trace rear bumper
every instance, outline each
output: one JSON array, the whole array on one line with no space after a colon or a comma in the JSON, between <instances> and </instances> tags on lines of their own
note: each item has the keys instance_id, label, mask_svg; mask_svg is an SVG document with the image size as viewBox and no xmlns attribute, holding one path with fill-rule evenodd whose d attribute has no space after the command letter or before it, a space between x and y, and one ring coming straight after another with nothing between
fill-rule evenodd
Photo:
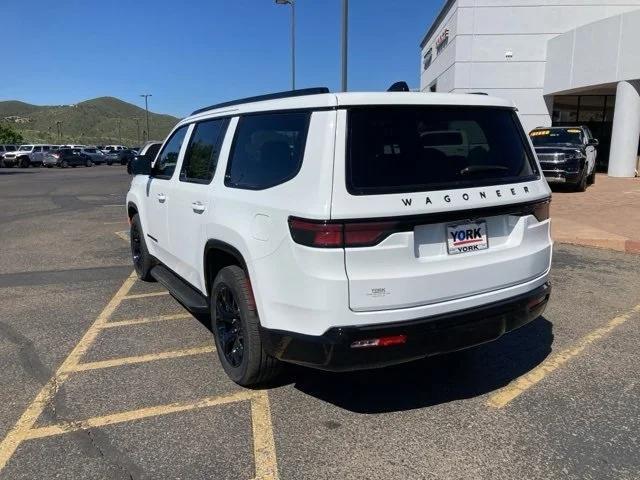
<instances>
[{"instance_id":1,"label":"rear bumper","mask_svg":"<svg viewBox=\"0 0 640 480\"><path fill-rule=\"evenodd\" d=\"M464 349L493 340L539 317L546 307L552 287L548 282L524 294L486 305L415 320L374 325L335 327L320 336L307 335L284 331L261 328L261 337L266 350L273 356L284 361L332 371L354 370L387 366L442 353ZM406 335L406 344L381 347L351 348L353 341L398 335Z\"/></svg>"}]
</instances>

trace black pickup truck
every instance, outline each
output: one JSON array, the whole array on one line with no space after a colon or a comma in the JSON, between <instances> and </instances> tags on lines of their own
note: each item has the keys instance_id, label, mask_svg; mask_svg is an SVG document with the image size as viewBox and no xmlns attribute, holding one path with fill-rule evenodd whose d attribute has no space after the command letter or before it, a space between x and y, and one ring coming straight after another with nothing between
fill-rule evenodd
<instances>
[{"instance_id":1,"label":"black pickup truck","mask_svg":"<svg viewBox=\"0 0 640 480\"><path fill-rule=\"evenodd\" d=\"M588 185L595 183L595 170L598 140L593 138L589 129L583 126L574 127L538 127L529 133L545 177L549 183L556 183L569 184L577 191L585 191Z\"/></svg>"}]
</instances>

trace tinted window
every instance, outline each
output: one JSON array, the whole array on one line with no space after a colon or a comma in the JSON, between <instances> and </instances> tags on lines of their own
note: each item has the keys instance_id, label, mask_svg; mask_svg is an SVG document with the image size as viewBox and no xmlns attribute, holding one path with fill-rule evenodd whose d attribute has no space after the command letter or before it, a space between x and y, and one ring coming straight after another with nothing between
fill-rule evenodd
<instances>
[{"instance_id":1,"label":"tinted window","mask_svg":"<svg viewBox=\"0 0 640 480\"><path fill-rule=\"evenodd\" d=\"M14 146L7 146L6 149L8 151L15 151L16 149L16 147Z\"/></svg>"},{"instance_id":2,"label":"tinted window","mask_svg":"<svg viewBox=\"0 0 640 480\"><path fill-rule=\"evenodd\" d=\"M290 112L286 113L260 114L241 117L238 124L227 170L225 180L225 185L236 188L252 189L256 190L268 188L285 182L295 177L300 168L303 158L310 116L310 112Z\"/></svg>"},{"instance_id":3,"label":"tinted window","mask_svg":"<svg viewBox=\"0 0 640 480\"><path fill-rule=\"evenodd\" d=\"M155 162L152 171L152 176L158 178L169 179L174 173L178 159L179 154L188 126L183 126L174 132L174 133L165 145Z\"/></svg>"},{"instance_id":4,"label":"tinted window","mask_svg":"<svg viewBox=\"0 0 640 480\"><path fill-rule=\"evenodd\" d=\"M583 137L582 130L577 128L569 128L565 129L561 128L552 128L548 129L536 129L530 132L530 135L532 142L535 146L556 145L566 144L579 145L583 144Z\"/></svg>"},{"instance_id":5,"label":"tinted window","mask_svg":"<svg viewBox=\"0 0 640 480\"><path fill-rule=\"evenodd\" d=\"M149 157L152 161L155 157L157 154L161 146L161 144L153 144L149 146L144 155Z\"/></svg>"},{"instance_id":6,"label":"tinted window","mask_svg":"<svg viewBox=\"0 0 640 480\"><path fill-rule=\"evenodd\" d=\"M216 119L196 124L184 160L181 171L180 180L185 181L191 181L201 183L209 183L213 178L217 164L220 146L222 142L228 121L225 119Z\"/></svg>"},{"instance_id":7,"label":"tinted window","mask_svg":"<svg viewBox=\"0 0 640 480\"><path fill-rule=\"evenodd\" d=\"M351 108L348 113L347 187L350 193L357 195L436 190L517 182L537 178L534 162L514 110L482 107L408 106Z\"/></svg>"}]
</instances>

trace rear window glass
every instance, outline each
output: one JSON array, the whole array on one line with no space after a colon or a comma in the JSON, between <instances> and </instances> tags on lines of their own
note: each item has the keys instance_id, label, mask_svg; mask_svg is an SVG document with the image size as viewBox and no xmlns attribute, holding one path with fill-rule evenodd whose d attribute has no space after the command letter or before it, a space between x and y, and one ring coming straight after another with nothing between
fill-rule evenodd
<instances>
[{"instance_id":1,"label":"rear window glass","mask_svg":"<svg viewBox=\"0 0 640 480\"><path fill-rule=\"evenodd\" d=\"M295 177L300 169L304 153L310 116L310 112L287 112L281 113L258 114L240 117L225 178L225 185L234 188L258 190L269 188L283 183Z\"/></svg>"},{"instance_id":2,"label":"rear window glass","mask_svg":"<svg viewBox=\"0 0 640 480\"><path fill-rule=\"evenodd\" d=\"M347 189L353 195L379 194L436 190L489 185L531 180L538 177L534 161L514 110L482 107L411 106L367 107L349 109L348 117Z\"/></svg>"},{"instance_id":3,"label":"rear window glass","mask_svg":"<svg viewBox=\"0 0 640 480\"><path fill-rule=\"evenodd\" d=\"M530 135L533 145L538 146L564 144L581 145L583 142L582 130L569 128L570 129L542 129L530 131Z\"/></svg>"}]
</instances>

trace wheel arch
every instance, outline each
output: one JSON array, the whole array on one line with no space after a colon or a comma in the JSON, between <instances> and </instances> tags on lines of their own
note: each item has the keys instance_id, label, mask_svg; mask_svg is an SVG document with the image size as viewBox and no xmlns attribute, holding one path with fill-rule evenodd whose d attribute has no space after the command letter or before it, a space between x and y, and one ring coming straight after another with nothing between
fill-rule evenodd
<instances>
[{"instance_id":1,"label":"wheel arch","mask_svg":"<svg viewBox=\"0 0 640 480\"><path fill-rule=\"evenodd\" d=\"M224 267L232 265L236 265L243 269L249 278L247 265L243 255L237 248L225 242L219 240L209 239L205 245L203 256L203 267L205 286L205 295L209 295L210 288L218 272Z\"/></svg>"},{"instance_id":2,"label":"wheel arch","mask_svg":"<svg viewBox=\"0 0 640 480\"><path fill-rule=\"evenodd\" d=\"M127 214L129 221L131 221L134 215L139 213L139 210L137 206L134 202L130 201L127 204Z\"/></svg>"}]
</instances>

